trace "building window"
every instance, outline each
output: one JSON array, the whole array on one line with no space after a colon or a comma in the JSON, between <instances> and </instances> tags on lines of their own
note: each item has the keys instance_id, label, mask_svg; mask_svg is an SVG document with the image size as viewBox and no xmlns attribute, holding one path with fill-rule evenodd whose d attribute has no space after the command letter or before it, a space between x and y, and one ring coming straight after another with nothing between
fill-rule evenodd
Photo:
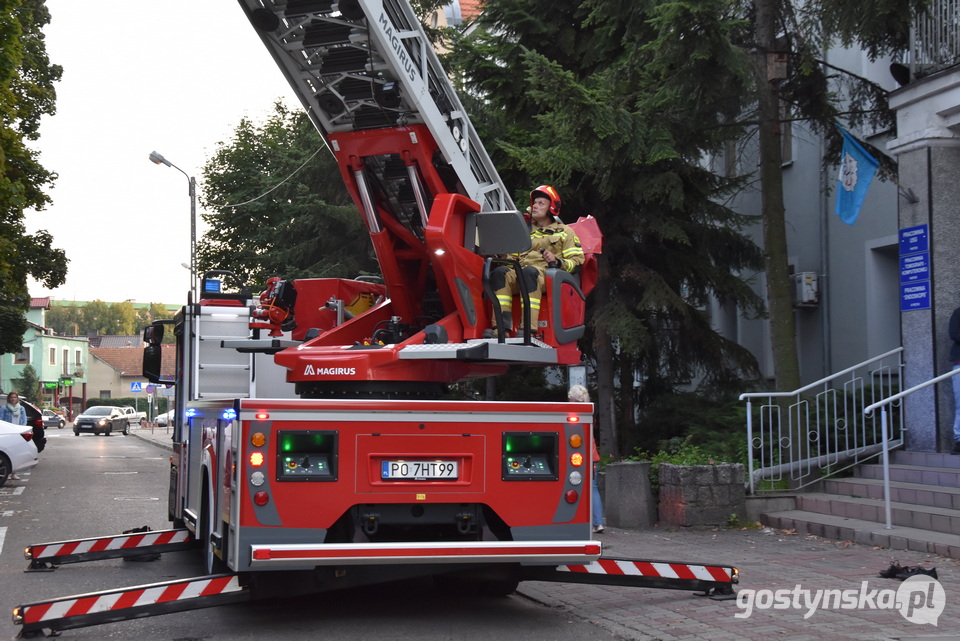
<instances>
[{"instance_id":1,"label":"building window","mask_svg":"<svg viewBox=\"0 0 960 641\"><path fill-rule=\"evenodd\" d=\"M69 349L65 347L62 351L62 375L69 376L70 372L68 371L69 365Z\"/></svg>"},{"instance_id":2,"label":"building window","mask_svg":"<svg viewBox=\"0 0 960 641\"><path fill-rule=\"evenodd\" d=\"M17 352L15 356L15 364L26 364L30 363L31 357L31 350L30 346L23 345Z\"/></svg>"},{"instance_id":3,"label":"building window","mask_svg":"<svg viewBox=\"0 0 960 641\"><path fill-rule=\"evenodd\" d=\"M82 350L76 348L75 353L75 359L74 363L76 368L82 368Z\"/></svg>"},{"instance_id":4,"label":"building window","mask_svg":"<svg viewBox=\"0 0 960 641\"><path fill-rule=\"evenodd\" d=\"M110 390L100 390L99 395L99 397L103 399L107 399L111 398L111 394Z\"/></svg>"},{"instance_id":5,"label":"building window","mask_svg":"<svg viewBox=\"0 0 960 641\"><path fill-rule=\"evenodd\" d=\"M49 364L52 365L56 365L56 348L54 347L50 347L49 350Z\"/></svg>"}]
</instances>

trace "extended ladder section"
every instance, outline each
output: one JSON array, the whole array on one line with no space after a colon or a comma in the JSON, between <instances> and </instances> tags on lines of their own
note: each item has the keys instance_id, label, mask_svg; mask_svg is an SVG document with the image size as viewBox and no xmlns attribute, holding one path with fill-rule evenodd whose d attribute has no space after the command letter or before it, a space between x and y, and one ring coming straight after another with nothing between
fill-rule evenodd
<instances>
[{"instance_id":1,"label":"extended ladder section","mask_svg":"<svg viewBox=\"0 0 960 641\"><path fill-rule=\"evenodd\" d=\"M434 162L444 167L449 192L465 195L487 211L514 209L513 203L442 67L432 45L408 3L403 0L240 0L241 5L300 99L315 124L335 153L339 150L336 134L425 125L434 139L441 157ZM404 166L403 159L371 167L379 189L394 182L399 172L405 193L398 193L403 202L420 211L424 224L429 210L423 188L410 165Z\"/></svg>"}]
</instances>

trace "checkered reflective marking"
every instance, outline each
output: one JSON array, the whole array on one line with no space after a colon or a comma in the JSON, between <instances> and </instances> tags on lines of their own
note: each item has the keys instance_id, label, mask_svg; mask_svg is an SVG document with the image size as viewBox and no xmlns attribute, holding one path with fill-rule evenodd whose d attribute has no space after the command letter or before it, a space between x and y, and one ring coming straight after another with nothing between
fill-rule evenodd
<instances>
[{"instance_id":1,"label":"checkered reflective marking","mask_svg":"<svg viewBox=\"0 0 960 641\"><path fill-rule=\"evenodd\" d=\"M166 603L200 597L226 594L243 590L236 575L187 580L154 586L146 586L108 593L94 594L61 600L24 606L22 614L24 624L34 625L66 618Z\"/></svg>"},{"instance_id":2,"label":"checkered reflective marking","mask_svg":"<svg viewBox=\"0 0 960 641\"><path fill-rule=\"evenodd\" d=\"M190 532L186 530L172 530L169 531L148 532L119 536L44 544L30 546L30 559L41 560L66 555L143 547L187 542L191 540Z\"/></svg>"},{"instance_id":3,"label":"checkered reflective marking","mask_svg":"<svg viewBox=\"0 0 960 641\"><path fill-rule=\"evenodd\" d=\"M632 561L608 559L600 559L592 563L583 565L568 565L558 566L557 571L578 573L638 576L674 579L693 579L732 583L732 568L726 567L663 562L647 561Z\"/></svg>"}]
</instances>

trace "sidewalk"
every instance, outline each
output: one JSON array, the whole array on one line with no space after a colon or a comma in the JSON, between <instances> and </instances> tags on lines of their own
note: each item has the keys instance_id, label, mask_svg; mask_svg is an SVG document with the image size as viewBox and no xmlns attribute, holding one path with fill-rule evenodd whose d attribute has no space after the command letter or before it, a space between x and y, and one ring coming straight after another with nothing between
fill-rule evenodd
<instances>
[{"instance_id":1,"label":"sidewalk","mask_svg":"<svg viewBox=\"0 0 960 641\"><path fill-rule=\"evenodd\" d=\"M535 582L522 583L518 594L596 624L627 640L691 641L724 638L756 641L911 640L960 641L960 561L923 553L885 549L767 529L654 528L650 530L607 529L600 537L607 557L732 565L739 568L741 577L736 600L718 601L681 591ZM882 579L877 574L895 561L904 566L936 567L946 602L936 626L913 623L894 604L896 589L911 586L895 579ZM133 428L130 434L169 449L171 443L168 428ZM817 598L828 600L820 607L811 606ZM937 599L922 599L938 606Z\"/></svg>"},{"instance_id":2,"label":"sidewalk","mask_svg":"<svg viewBox=\"0 0 960 641\"><path fill-rule=\"evenodd\" d=\"M130 435L135 436L149 442L172 450L172 442L171 438L172 432L172 428L168 427L147 427L148 422L144 421L141 426L130 426Z\"/></svg>"},{"instance_id":3,"label":"sidewalk","mask_svg":"<svg viewBox=\"0 0 960 641\"><path fill-rule=\"evenodd\" d=\"M627 639L683 641L724 638L762 641L881 640L960 640L960 561L928 554L867 547L844 541L833 541L769 529L655 529L640 531L607 528L602 536L605 557L727 564L738 566L741 576L737 601L716 601L681 591L539 583L522 583L519 592L536 600L591 621ZM902 565L936 567L947 600L937 626L912 623L888 604L902 581L879 578L878 571L887 569L894 559ZM864 603L864 609L837 609L839 595L834 595L828 608L803 607L805 590L815 599L819 590L845 590L850 602ZM799 608L792 607L796 588ZM752 602L754 606L748 617L747 606ZM775 591L784 591L774 600Z\"/></svg>"}]
</instances>

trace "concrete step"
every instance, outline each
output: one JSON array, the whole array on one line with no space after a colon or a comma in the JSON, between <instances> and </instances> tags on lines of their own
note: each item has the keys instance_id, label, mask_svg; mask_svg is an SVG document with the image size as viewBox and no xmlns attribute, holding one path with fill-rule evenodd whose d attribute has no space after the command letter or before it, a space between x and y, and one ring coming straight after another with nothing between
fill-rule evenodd
<instances>
[{"instance_id":1,"label":"concrete step","mask_svg":"<svg viewBox=\"0 0 960 641\"><path fill-rule=\"evenodd\" d=\"M941 487L912 483L897 482L891 481L890 485L891 495L891 501L916 505L922 505L956 510L960 510L960 488L954 487ZM822 486L825 493L865 498L883 499L883 479L857 478L824 479Z\"/></svg>"},{"instance_id":2,"label":"concrete step","mask_svg":"<svg viewBox=\"0 0 960 641\"><path fill-rule=\"evenodd\" d=\"M810 534L834 540L847 540L870 546L879 546L896 550L909 550L927 553L934 553L948 558L960 559L960 539L957 535L906 527L895 527L887 531L882 523L828 514L820 514L799 510L791 510L763 514L761 519L764 524L779 529L794 530L802 534Z\"/></svg>"},{"instance_id":3,"label":"concrete step","mask_svg":"<svg viewBox=\"0 0 960 641\"><path fill-rule=\"evenodd\" d=\"M952 455L948 453L915 452L899 450L891 452L890 461L892 464L903 465L910 465L931 467L960 469L960 455Z\"/></svg>"},{"instance_id":4,"label":"concrete step","mask_svg":"<svg viewBox=\"0 0 960 641\"><path fill-rule=\"evenodd\" d=\"M805 493L797 496L796 509L814 513L838 516L884 524L886 520L884 502L880 499L862 498L822 493ZM960 510L919 505L891 501L891 521L894 526L912 528L953 535L960 545Z\"/></svg>"},{"instance_id":5,"label":"concrete step","mask_svg":"<svg viewBox=\"0 0 960 641\"><path fill-rule=\"evenodd\" d=\"M921 484L945 487L960 487L960 468L938 467L911 465L891 464L889 468L891 481ZM857 478L883 479L883 466L879 464L863 464L856 467L854 473Z\"/></svg>"}]
</instances>

